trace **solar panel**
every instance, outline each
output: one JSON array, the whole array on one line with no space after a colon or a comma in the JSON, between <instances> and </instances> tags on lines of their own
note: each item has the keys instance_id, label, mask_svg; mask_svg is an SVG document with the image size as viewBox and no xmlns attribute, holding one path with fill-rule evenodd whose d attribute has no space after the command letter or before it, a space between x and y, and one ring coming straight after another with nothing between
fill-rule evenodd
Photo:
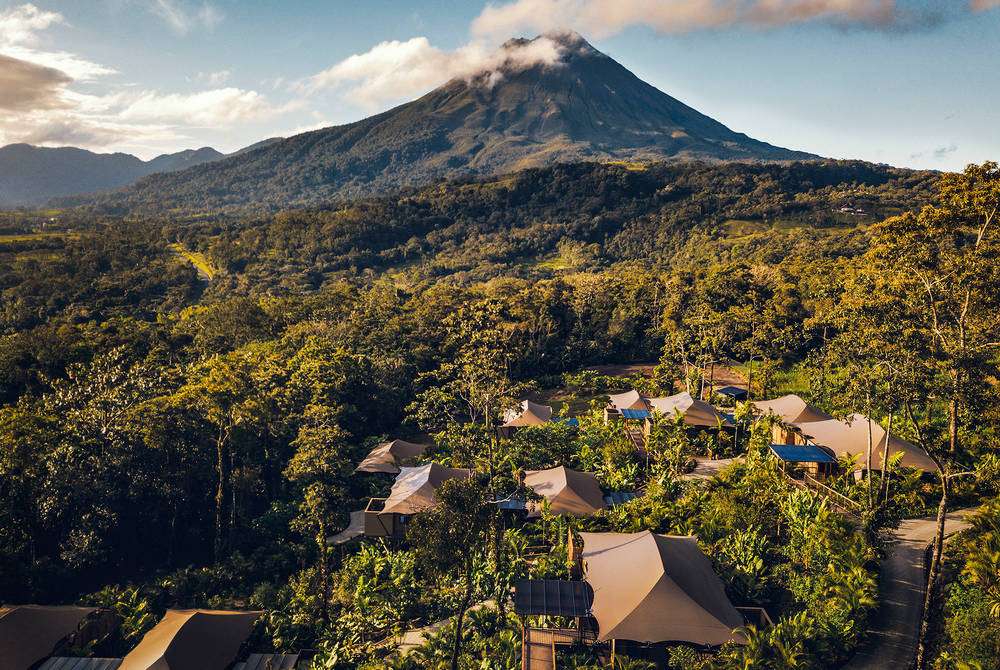
<instances>
[{"instance_id":1,"label":"solar panel","mask_svg":"<svg viewBox=\"0 0 1000 670\"><path fill-rule=\"evenodd\" d=\"M652 415L649 410L641 409L620 409L623 418L631 420L639 420L648 418Z\"/></svg>"},{"instance_id":2,"label":"solar panel","mask_svg":"<svg viewBox=\"0 0 1000 670\"><path fill-rule=\"evenodd\" d=\"M836 463L837 459L821 448L813 445L776 445L771 445L771 450L777 457L786 462L799 463Z\"/></svg>"},{"instance_id":3,"label":"solar panel","mask_svg":"<svg viewBox=\"0 0 1000 670\"><path fill-rule=\"evenodd\" d=\"M514 583L514 609L518 615L543 615L573 617L582 617L589 616L593 600L593 591L588 583L581 581L553 580L520 580Z\"/></svg>"},{"instance_id":4,"label":"solar panel","mask_svg":"<svg viewBox=\"0 0 1000 670\"><path fill-rule=\"evenodd\" d=\"M611 507L626 503L636 498L636 494L631 492L610 492L604 495L604 500L607 506Z\"/></svg>"}]
</instances>

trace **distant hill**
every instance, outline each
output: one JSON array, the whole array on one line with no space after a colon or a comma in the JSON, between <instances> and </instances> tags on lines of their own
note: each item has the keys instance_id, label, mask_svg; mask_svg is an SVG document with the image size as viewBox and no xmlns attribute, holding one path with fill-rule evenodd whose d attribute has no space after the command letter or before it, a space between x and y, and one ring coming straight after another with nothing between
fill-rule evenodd
<instances>
[{"instance_id":1,"label":"distant hill","mask_svg":"<svg viewBox=\"0 0 1000 670\"><path fill-rule=\"evenodd\" d=\"M558 62L524 67L516 64L515 52L529 44L529 40L512 40L503 47L507 58L501 68L466 79L454 79L419 99L358 122L301 134L179 173L154 175L108 201L130 207L213 208L254 203L276 206L379 193L465 175L486 176L561 162L596 161L650 161L683 159L765 161L816 159L815 155L776 147L735 132L648 84L574 33L544 36L556 42L560 55Z\"/></svg>"},{"instance_id":2,"label":"distant hill","mask_svg":"<svg viewBox=\"0 0 1000 670\"><path fill-rule=\"evenodd\" d=\"M158 156L150 161L144 161L132 155L123 153L99 154L73 147L48 148L21 144L13 144L0 148L0 207L41 205L53 198L115 189L133 183L142 177L155 173L182 170L221 158L225 155L209 147Z\"/></svg>"}]
</instances>

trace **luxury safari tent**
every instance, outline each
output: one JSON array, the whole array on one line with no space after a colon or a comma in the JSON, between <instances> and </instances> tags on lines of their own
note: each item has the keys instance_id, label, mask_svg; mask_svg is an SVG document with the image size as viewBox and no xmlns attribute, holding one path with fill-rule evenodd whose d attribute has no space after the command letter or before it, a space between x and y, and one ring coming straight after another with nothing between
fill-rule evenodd
<instances>
[{"instance_id":1,"label":"luxury safari tent","mask_svg":"<svg viewBox=\"0 0 1000 670\"><path fill-rule=\"evenodd\" d=\"M809 404L799 396L794 394L789 394L772 400L762 401L756 401L752 403L758 413L762 415L773 415L780 420L772 430L772 441L776 444L805 444L806 440L797 424L809 423L832 420L832 416Z\"/></svg>"},{"instance_id":2,"label":"luxury safari tent","mask_svg":"<svg viewBox=\"0 0 1000 670\"><path fill-rule=\"evenodd\" d=\"M356 467L355 472L361 472L395 474L399 474L401 466L411 463L425 452L426 445L412 443L397 439L380 444L372 450L362 462Z\"/></svg>"},{"instance_id":3,"label":"luxury safari tent","mask_svg":"<svg viewBox=\"0 0 1000 670\"><path fill-rule=\"evenodd\" d=\"M435 506L438 502L435 493L436 489L446 480L456 478L469 478L472 473L470 469L448 468L435 462L416 467L402 467L391 489L388 497L384 499L372 498L365 511L364 520L364 534L370 537L402 537L407 517Z\"/></svg>"},{"instance_id":4,"label":"luxury safari tent","mask_svg":"<svg viewBox=\"0 0 1000 670\"><path fill-rule=\"evenodd\" d=\"M553 513L574 516L589 516L606 507L602 490L595 475L560 466L546 470L526 471L524 483L536 493L546 499ZM537 516L541 513L538 504L529 503L528 510L530 516Z\"/></svg>"},{"instance_id":5,"label":"luxury safari tent","mask_svg":"<svg viewBox=\"0 0 1000 670\"><path fill-rule=\"evenodd\" d=\"M526 400L520 403L520 410L511 410L505 413L503 428L513 428L542 425L552 420L553 410L551 406L543 405Z\"/></svg>"},{"instance_id":6,"label":"luxury safari tent","mask_svg":"<svg viewBox=\"0 0 1000 670\"><path fill-rule=\"evenodd\" d=\"M4 670L28 670L37 666L39 662L59 653L64 648L78 644L85 644L102 637L111 631L117 623L116 617L109 612L90 607L21 605L0 607L0 667Z\"/></svg>"},{"instance_id":7,"label":"luxury safari tent","mask_svg":"<svg viewBox=\"0 0 1000 670\"><path fill-rule=\"evenodd\" d=\"M888 435L881 425L861 414L854 414L842 421L835 419L806 423L798 426L808 443L825 447L838 456L856 456L859 470L870 470L881 471L886 460L898 452L902 452L901 465L928 472L937 472L937 466L922 449L904 440ZM872 450L872 463L867 462L870 434Z\"/></svg>"},{"instance_id":8,"label":"luxury safari tent","mask_svg":"<svg viewBox=\"0 0 1000 670\"><path fill-rule=\"evenodd\" d=\"M598 641L626 640L644 643L685 642L702 646L718 646L730 641L743 642L735 630L745 625L744 618L728 599L722 582L713 571L711 561L702 553L694 537L667 536L644 531L637 533L581 533L584 578L593 589L592 615L598 624Z\"/></svg>"},{"instance_id":9,"label":"luxury safari tent","mask_svg":"<svg viewBox=\"0 0 1000 670\"><path fill-rule=\"evenodd\" d=\"M685 424L690 427L702 428L733 427L732 422L718 411L710 404L704 401L696 399L686 392L682 392L668 397L647 399L647 401L652 411L671 417L678 414L682 416Z\"/></svg>"},{"instance_id":10,"label":"luxury safari tent","mask_svg":"<svg viewBox=\"0 0 1000 670\"><path fill-rule=\"evenodd\" d=\"M232 665L262 612L252 611L190 610L168 610L162 620L144 636L142 640L123 660L118 670L224 670Z\"/></svg>"}]
</instances>

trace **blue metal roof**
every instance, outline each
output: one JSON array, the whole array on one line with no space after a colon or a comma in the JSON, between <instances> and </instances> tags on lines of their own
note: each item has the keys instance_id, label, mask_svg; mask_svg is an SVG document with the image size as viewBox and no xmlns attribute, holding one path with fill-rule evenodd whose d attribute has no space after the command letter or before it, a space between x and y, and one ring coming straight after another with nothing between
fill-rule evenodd
<instances>
[{"instance_id":1,"label":"blue metal roof","mask_svg":"<svg viewBox=\"0 0 1000 670\"><path fill-rule=\"evenodd\" d=\"M574 417L569 417L567 418L559 418L555 419L555 421L563 423L569 426L575 427L579 427L579 422L578 418Z\"/></svg>"},{"instance_id":2,"label":"blue metal roof","mask_svg":"<svg viewBox=\"0 0 1000 670\"><path fill-rule=\"evenodd\" d=\"M638 409L622 409L620 411L624 419L633 420L648 419L651 415L650 410Z\"/></svg>"},{"instance_id":3,"label":"blue metal roof","mask_svg":"<svg viewBox=\"0 0 1000 670\"><path fill-rule=\"evenodd\" d=\"M733 386L726 386L721 388L715 389L715 393L728 396L737 399L743 399L747 397L748 393L746 389Z\"/></svg>"},{"instance_id":4,"label":"blue metal roof","mask_svg":"<svg viewBox=\"0 0 1000 670\"><path fill-rule=\"evenodd\" d=\"M801 463L836 463L837 459L820 447L811 445L784 445L772 444L770 448L777 457L786 462Z\"/></svg>"}]
</instances>

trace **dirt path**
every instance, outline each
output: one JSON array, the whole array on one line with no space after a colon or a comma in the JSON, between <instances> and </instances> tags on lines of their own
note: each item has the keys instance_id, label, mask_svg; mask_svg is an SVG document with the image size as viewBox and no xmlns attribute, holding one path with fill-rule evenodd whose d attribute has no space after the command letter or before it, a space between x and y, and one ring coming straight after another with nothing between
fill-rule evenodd
<instances>
[{"instance_id":1,"label":"dirt path","mask_svg":"<svg viewBox=\"0 0 1000 670\"><path fill-rule=\"evenodd\" d=\"M896 541L889 556L883 563L880 574L880 605L874 616L867 634L867 639L853 659L844 666L844 670L908 670L915 659L917 638L923 602L925 579L924 558L926 547L934 538L936 523L934 519L913 519L902 522L896 533ZM962 519L973 510L961 510L948 514L946 531L949 535L968 526Z\"/></svg>"}]
</instances>

